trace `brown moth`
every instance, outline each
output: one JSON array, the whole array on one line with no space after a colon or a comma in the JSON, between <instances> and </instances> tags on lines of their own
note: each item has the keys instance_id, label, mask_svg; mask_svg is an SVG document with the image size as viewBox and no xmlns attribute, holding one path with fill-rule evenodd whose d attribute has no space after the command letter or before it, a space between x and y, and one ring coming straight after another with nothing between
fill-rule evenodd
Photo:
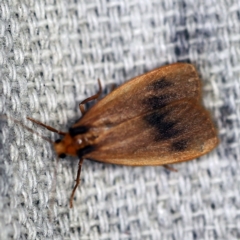
<instances>
[{"instance_id":1,"label":"brown moth","mask_svg":"<svg viewBox=\"0 0 240 240\"><path fill-rule=\"evenodd\" d=\"M68 155L75 156L80 159L77 180L71 196L70 203L71 208L75 191L80 181L80 172L83 159L87 159L107 163L123 165L136 166L163 165L170 169L167 164L177 163L194 159L207 153L216 147L218 143L217 133L209 113L201 104L201 83L195 68L193 65L184 63L178 63L161 67L140 76L134 78L121 86L96 103L92 108L85 112L83 104L91 100L98 98L101 92L101 84L99 93L81 102L80 107L82 115L78 122L71 127L68 132L62 132L55 129L31 118L27 118L51 131L58 133L64 137L58 140L53 144L58 157L62 158Z\"/></svg>"}]
</instances>

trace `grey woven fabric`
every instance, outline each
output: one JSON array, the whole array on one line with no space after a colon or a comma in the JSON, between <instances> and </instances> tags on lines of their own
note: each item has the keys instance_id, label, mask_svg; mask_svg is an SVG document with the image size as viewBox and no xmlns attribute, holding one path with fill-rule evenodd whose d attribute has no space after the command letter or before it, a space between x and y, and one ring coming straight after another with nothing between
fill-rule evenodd
<instances>
[{"instance_id":1,"label":"grey woven fabric","mask_svg":"<svg viewBox=\"0 0 240 240\"><path fill-rule=\"evenodd\" d=\"M103 0L99 1L75 0L36 1L32 0L0 0L0 112L19 120L41 134L54 140L57 136L27 121L25 116L30 116L59 129L66 130L80 115L78 102L98 91L97 78L101 79L106 95L113 83L120 84L133 77L165 64L181 61L189 61L196 66L203 80L203 100L206 107L210 110L219 130L220 144L218 148L209 154L196 160L174 165L178 172L170 172L160 167L130 167L106 165L88 161L84 162L81 176L82 182L76 193L73 210L69 208L69 199L76 176L78 160L69 158L60 161L57 167L56 190L54 192L54 173L56 156L50 144L10 120L1 119L0 168L0 239L154 239L158 240L193 239L240 239L240 168L239 163L240 105L240 0L210 0L206 1L196 0L173 1L155 0L130 1L120 0ZM51 197L56 201L50 205Z\"/></svg>"}]
</instances>

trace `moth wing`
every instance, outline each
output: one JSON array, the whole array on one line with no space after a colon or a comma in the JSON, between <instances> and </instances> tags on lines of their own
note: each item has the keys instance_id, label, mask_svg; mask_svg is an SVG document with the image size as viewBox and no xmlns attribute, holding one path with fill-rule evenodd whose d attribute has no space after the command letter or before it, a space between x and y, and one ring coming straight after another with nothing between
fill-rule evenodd
<instances>
[{"instance_id":1,"label":"moth wing","mask_svg":"<svg viewBox=\"0 0 240 240\"><path fill-rule=\"evenodd\" d=\"M101 131L93 146L92 151L83 157L107 163L136 166L139 165L161 165L190 160L205 154L213 149L217 145L218 141L217 135L209 114L201 105L193 101L188 100L184 100L175 102L164 107L150 112L124 122L109 129L105 129Z\"/></svg>"},{"instance_id":2,"label":"moth wing","mask_svg":"<svg viewBox=\"0 0 240 240\"><path fill-rule=\"evenodd\" d=\"M200 91L201 86L199 78L195 68L193 65L184 63L177 63L161 67L147 73L132 79L115 90L102 99L89 110L86 113L74 126L107 127L105 126L111 127L151 111L162 108L172 102L183 99L194 99L195 101L199 101L201 92Z\"/></svg>"}]
</instances>

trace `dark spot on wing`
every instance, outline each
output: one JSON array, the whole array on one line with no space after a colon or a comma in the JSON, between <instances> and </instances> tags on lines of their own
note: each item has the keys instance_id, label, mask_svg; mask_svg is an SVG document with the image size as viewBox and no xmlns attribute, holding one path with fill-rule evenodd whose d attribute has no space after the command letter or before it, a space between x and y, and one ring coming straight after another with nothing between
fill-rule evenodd
<instances>
[{"instance_id":1,"label":"dark spot on wing","mask_svg":"<svg viewBox=\"0 0 240 240\"><path fill-rule=\"evenodd\" d=\"M154 90L157 90L162 89L168 87L172 85L172 83L166 80L165 77L162 78L153 82L150 86L153 87Z\"/></svg>"},{"instance_id":2,"label":"dark spot on wing","mask_svg":"<svg viewBox=\"0 0 240 240\"><path fill-rule=\"evenodd\" d=\"M149 109L150 110L158 109L163 107L167 105L165 104L168 103L170 99L174 97L175 96L173 96L169 94L162 94L164 95L156 96L152 96L147 98L143 100L143 104L147 105L147 106Z\"/></svg>"},{"instance_id":3,"label":"dark spot on wing","mask_svg":"<svg viewBox=\"0 0 240 240\"><path fill-rule=\"evenodd\" d=\"M78 126L76 127L72 127L69 129L69 133L71 137L73 137L80 134L86 133L88 131L88 127L84 126Z\"/></svg>"},{"instance_id":4,"label":"dark spot on wing","mask_svg":"<svg viewBox=\"0 0 240 240\"><path fill-rule=\"evenodd\" d=\"M168 113L167 111L163 113L155 112L151 113L144 118L145 120L148 124L156 129L155 135L155 139L156 141L167 140L174 138L180 135L182 131L182 130L177 128L176 125L177 122L168 120L165 120Z\"/></svg>"},{"instance_id":5,"label":"dark spot on wing","mask_svg":"<svg viewBox=\"0 0 240 240\"><path fill-rule=\"evenodd\" d=\"M179 152L184 151L187 147L187 145L188 141L184 139L177 141L172 143L172 150L175 151Z\"/></svg>"},{"instance_id":6,"label":"dark spot on wing","mask_svg":"<svg viewBox=\"0 0 240 240\"><path fill-rule=\"evenodd\" d=\"M90 145L88 146L87 146L81 149L77 150L77 156L80 158L85 157L83 156L93 151L94 150L94 146Z\"/></svg>"}]
</instances>

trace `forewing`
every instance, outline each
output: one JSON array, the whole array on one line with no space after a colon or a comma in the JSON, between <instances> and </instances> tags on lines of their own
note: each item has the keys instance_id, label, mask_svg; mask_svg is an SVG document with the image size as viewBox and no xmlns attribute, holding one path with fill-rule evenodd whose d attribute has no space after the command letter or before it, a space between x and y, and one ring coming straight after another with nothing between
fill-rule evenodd
<instances>
[{"instance_id":1,"label":"forewing","mask_svg":"<svg viewBox=\"0 0 240 240\"><path fill-rule=\"evenodd\" d=\"M173 103L161 108L131 119L109 129L102 130L91 149L91 151L83 157L103 162L124 165L161 165L190 160L200 156L212 150L217 145L218 141L215 129L213 125L208 112L199 104L193 101L187 100L181 100Z\"/></svg>"},{"instance_id":2,"label":"forewing","mask_svg":"<svg viewBox=\"0 0 240 240\"><path fill-rule=\"evenodd\" d=\"M184 63L178 63L170 65L159 68L135 78L124 84L108 95L93 106L74 126L75 127L80 126L99 127L110 127L115 126L128 120L144 114L150 111L162 108L172 102L183 99L191 99L198 102L200 97L200 81L197 72L193 65Z\"/></svg>"}]
</instances>

